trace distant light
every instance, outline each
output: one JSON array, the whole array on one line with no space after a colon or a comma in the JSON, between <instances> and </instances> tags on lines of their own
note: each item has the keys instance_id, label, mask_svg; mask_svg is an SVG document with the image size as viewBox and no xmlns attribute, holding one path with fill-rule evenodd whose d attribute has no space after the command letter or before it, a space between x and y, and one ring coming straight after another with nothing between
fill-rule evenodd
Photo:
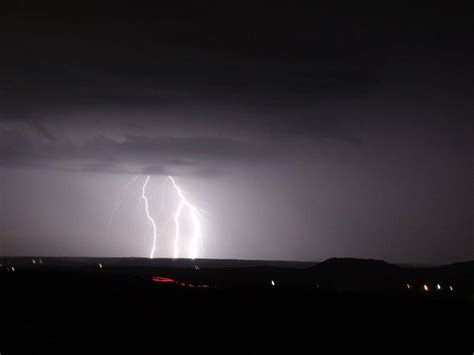
<instances>
[{"instance_id":1,"label":"distant light","mask_svg":"<svg viewBox=\"0 0 474 355\"><path fill-rule=\"evenodd\" d=\"M41 264L43 263L41 258L39 261L40 265Z\"/></svg>"},{"instance_id":2,"label":"distant light","mask_svg":"<svg viewBox=\"0 0 474 355\"><path fill-rule=\"evenodd\" d=\"M406 285L407 289L411 289L411 286L408 282Z\"/></svg>"},{"instance_id":3,"label":"distant light","mask_svg":"<svg viewBox=\"0 0 474 355\"><path fill-rule=\"evenodd\" d=\"M441 290L441 285L439 284L437 284L437 289L440 290Z\"/></svg>"},{"instance_id":4,"label":"distant light","mask_svg":"<svg viewBox=\"0 0 474 355\"><path fill-rule=\"evenodd\" d=\"M428 285L425 284L423 287L425 291L429 291L429 289Z\"/></svg>"},{"instance_id":5,"label":"distant light","mask_svg":"<svg viewBox=\"0 0 474 355\"><path fill-rule=\"evenodd\" d=\"M450 291L453 291L453 287L451 286L449 286Z\"/></svg>"},{"instance_id":6,"label":"distant light","mask_svg":"<svg viewBox=\"0 0 474 355\"><path fill-rule=\"evenodd\" d=\"M35 264L36 264L36 260L34 259L32 259L32 263Z\"/></svg>"},{"instance_id":7,"label":"distant light","mask_svg":"<svg viewBox=\"0 0 474 355\"><path fill-rule=\"evenodd\" d=\"M15 272L15 267L12 266L11 268L12 272Z\"/></svg>"},{"instance_id":8,"label":"distant light","mask_svg":"<svg viewBox=\"0 0 474 355\"><path fill-rule=\"evenodd\" d=\"M98 267L102 269L103 267L104 266L100 263L98 263Z\"/></svg>"},{"instance_id":9,"label":"distant light","mask_svg":"<svg viewBox=\"0 0 474 355\"><path fill-rule=\"evenodd\" d=\"M271 280L271 285L274 286L275 286L275 284L274 280Z\"/></svg>"},{"instance_id":10,"label":"distant light","mask_svg":"<svg viewBox=\"0 0 474 355\"><path fill-rule=\"evenodd\" d=\"M196 270L200 270L198 265L195 265L194 268Z\"/></svg>"}]
</instances>

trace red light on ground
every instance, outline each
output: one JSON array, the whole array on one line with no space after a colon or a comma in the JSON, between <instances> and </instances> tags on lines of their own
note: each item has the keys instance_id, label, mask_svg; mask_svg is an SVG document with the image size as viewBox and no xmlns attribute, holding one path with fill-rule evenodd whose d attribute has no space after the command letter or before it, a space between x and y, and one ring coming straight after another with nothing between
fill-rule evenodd
<instances>
[{"instance_id":1,"label":"red light on ground","mask_svg":"<svg viewBox=\"0 0 474 355\"><path fill-rule=\"evenodd\" d=\"M153 276L152 279L154 282L169 283L175 283L175 280L170 278L158 276Z\"/></svg>"},{"instance_id":2,"label":"red light on ground","mask_svg":"<svg viewBox=\"0 0 474 355\"><path fill-rule=\"evenodd\" d=\"M195 288L193 287L205 288L209 288L209 286L205 284L201 285L187 284L183 282L178 282L175 280L171 278L159 276L153 276L152 279L152 281L156 282L167 283L175 283L180 285L184 287L190 287Z\"/></svg>"}]
</instances>

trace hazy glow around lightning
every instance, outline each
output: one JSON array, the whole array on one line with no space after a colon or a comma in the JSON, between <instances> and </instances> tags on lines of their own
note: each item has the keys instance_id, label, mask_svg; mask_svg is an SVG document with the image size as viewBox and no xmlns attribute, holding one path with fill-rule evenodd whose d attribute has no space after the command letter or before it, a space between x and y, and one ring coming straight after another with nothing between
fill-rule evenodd
<instances>
[{"instance_id":1,"label":"hazy glow around lightning","mask_svg":"<svg viewBox=\"0 0 474 355\"><path fill-rule=\"evenodd\" d=\"M117 212L121 206L124 193L128 186L132 184L138 179L139 175L136 175L133 179L123 186L120 192L117 202L113 211L109 219L109 221L107 227L106 236L109 236L110 229L112 225L113 220Z\"/></svg>"},{"instance_id":2,"label":"hazy glow around lightning","mask_svg":"<svg viewBox=\"0 0 474 355\"><path fill-rule=\"evenodd\" d=\"M156 247L157 235L157 229L156 224L154 220L151 216L149 212L149 209L148 200L146 196L146 188L150 178L150 176L147 176L147 178L142 188L142 198L145 202L145 209L147 217L151 223L153 228L153 240L152 249L150 254L150 258L153 258L155 251Z\"/></svg>"},{"instance_id":3,"label":"hazy glow around lightning","mask_svg":"<svg viewBox=\"0 0 474 355\"><path fill-rule=\"evenodd\" d=\"M197 255L197 245L200 240L202 244L202 224L198 209L191 204L185 197L182 191L171 176L168 176L177 192L180 200L177 210L174 216L175 228L174 253L174 258L177 258L179 253L178 242L179 244L181 230L180 225L180 218L183 207L186 207L189 211L192 223L192 233L190 245L190 255L193 260Z\"/></svg>"}]
</instances>

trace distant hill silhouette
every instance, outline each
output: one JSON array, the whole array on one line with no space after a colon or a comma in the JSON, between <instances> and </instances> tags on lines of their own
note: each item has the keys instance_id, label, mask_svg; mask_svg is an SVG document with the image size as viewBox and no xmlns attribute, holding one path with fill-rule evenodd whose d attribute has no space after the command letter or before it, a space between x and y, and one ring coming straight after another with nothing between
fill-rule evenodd
<instances>
[{"instance_id":1,"label":"distant hill silhouette","mask_svg":"<svg viewBox=\"0 0 474 355\"><path fill-rule=\"evenodd\" d=\"M347 258L331 258L313 266L312 268L322 270L320 269L333 268L345 268L349 266L358 270L368 270L374 268L380 269L381 268L391 269L398 268L397 266L388 263L382 260L369 259Z\"/></svg>"},{"instance_id":2,"label":"distant hill silhouette","mask_svg":"<svg viewBox=\"0 0 474 355\"><path fill-rule=\"evenodd\" d=\"M331 258L308 269L311 275L321 287L332 287L341 290L385 290L388 288L400 288L400 284L403 284L403 272L401 268L381 260L346 258Z\"/></svg>"},{"instance_id":3,"label":"distant hill silhouette","mask_svg":"<svg viewBox=\"0 0 474 355\"><path fill-rule=\"evenodd\" d=\"M382 260L347 258L332 258L308 268L309 273L315 282L322 287L328 288L333 288L343 291L385 291L390 289L399 290L405 288L409 284L411 288L420 289L425 283L430 289L434 289L439 283L442 290L456 284L465 290L470 289L474 286L474 261L456 263L442 266L413 268L403 267L388 263Z\"/></svg>"}]
</instances>

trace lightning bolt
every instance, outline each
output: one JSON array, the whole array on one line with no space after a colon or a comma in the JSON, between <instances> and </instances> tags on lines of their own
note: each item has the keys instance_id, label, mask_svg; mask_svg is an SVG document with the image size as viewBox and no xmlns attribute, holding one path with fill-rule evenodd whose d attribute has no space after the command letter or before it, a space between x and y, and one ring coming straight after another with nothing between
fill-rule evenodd
<instances>
[{"instance_id":1,"label":"lightning bolt","mask_svg":"<svg viewBox=\"0 0 474 355\"><path fill-rule=\"evenodd\" d=\"M147 178L142 188L142 194L141 198L145 201L145 209L148 220L151 222L153 229L153 242L151 251L150 256L150 258L153 258L155 251L156 247L157 235L157 228L156 224L154 220L151 216L149 212L149 207L148 200L146 196L146 188L150 178L150 176L147 176Z\"/></svg>"},{"instance_id":2,"label":"lightning bolt","mask_svg":"<svg viewBox=\"0 0 474 355\"><path fill-rule=\"evenodd\" d=\"M183 207L187 208L189 211L193 227L190 245L190 250L191 258L195 259L197 252L197 245L200 240L202 246L202 225L199 210L195 207L187 200L182 191L175 181L172 176L168 176L172 183L180 199L176 212L174 216L175 228L174 251L174 258L177 259L179 252L179 243L181 230L180 225L180 218Z\"/></svg>"},{"instance_id":3,"label":"lightning bolt","mask_svg":"<svg viewBox=\"0 0 474 355\"><path fill-rule=\"evenodd\" d=\"M108 237L109 236L111 225L112 227L113 220L116 214L120 208L122 204L123 196L126 189L138 179L139 175L136 175L133 179L123 186L121 190L115 207L109 219L109 221L107 227L106 236Z\"/></svg>"},{"instance_id":4,"label":"lightning bolt","mask_svg":"<svg viewBox=\"0 0 474 355\"><path fill-rule=\"evenodd\" d=\"M161 213L164 213L165 200L164 196L165 192L165 187L167 180L171 182L179 198L179 203L176 212L165 221L161 227L158 226L150 212L149 200L147 196L147 187L151 177L148 175L142 187L142 192L140 200L145 201L145 210L147 218L153 229L153 241L150 253L150 258L154 258L154 255L157 248L158 233L160 235L166 231L168 223L173 219L175 226L175 237L173 243L173 259L178 258L179 252L179 245L182 231L181 224L181 218L184 211L188 211L192 226L192 230L190 244L190 258L196 259L199 241L203 250L202 229L202 224L200 210L191 204L186 198L182 190L176 183L173 177L169 176L164 182L162 186L161 197ZM134 178L122 187L117 203L110 217L107 229L108 236L114 218L121 206L124 194L127 188L135 182L140 175L136 175Z\"/></svg>"}]
</instances>

